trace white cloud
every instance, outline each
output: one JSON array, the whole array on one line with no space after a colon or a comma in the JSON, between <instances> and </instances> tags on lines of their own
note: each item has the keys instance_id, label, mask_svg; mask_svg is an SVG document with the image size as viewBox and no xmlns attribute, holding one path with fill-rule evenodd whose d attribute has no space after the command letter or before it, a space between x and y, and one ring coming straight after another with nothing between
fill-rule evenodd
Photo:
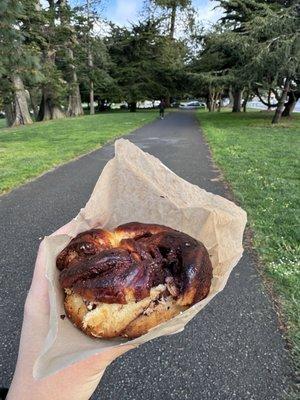
<instances>
[{"instance_id":1,"label":"white cloud","mask_svg":"<svg viewBox=\"0 0 300 400\"><path fill-rule=\"evenodd\" d=\"M110 11L110 15L109 16L112 21L119 25L127 25L131 22L132 22L136 21L138 17L138 13L140 9L141 3L141 1L131 0L117 0L115 9Z\"/></svg>"},{"instance_id":2,"label":"white cloud","mask_svg":"<svg viewBox=\"0 0 300 400\"><path fill-rule=\"evenodd\" d=\"M223 16L223 12L222 8L216 7L218 3L214 1L210 1L205 5L201 5L197 10L198 18L203 24L205 28L208 28L215 23Z\"/></svg>"},{"instance_id":3,"label":"white cloud","mask_svg":"<svg viewBox=\"0 0 300 400\"><path fill-rule=\"evenodd\" d=\"M128 25L132 22L136 22L138 20L138 16L143 4L142 0L116 0L114 7L108 7L107 11L107 15L108 19L121 26ZM205 28L208 28L212 25L217 22L218 19L222 17L223 12L221 8L215 8L219 4L215 1L207 0L199 0L201 1L194 0L193 3L197 11L197 19L202 22ZM181 30L179 26L176 29Z\"/></svg>"},{"instance_id":4,"label":"white cloud","mask_svg":"<svg viewBox=\"0 0 300 400\"><path fill-rule=\"evenodd\" d=\"M41 0L39 1L42 7L49 7L49 4L47 0Z\"/></svg>"}]
</instances>

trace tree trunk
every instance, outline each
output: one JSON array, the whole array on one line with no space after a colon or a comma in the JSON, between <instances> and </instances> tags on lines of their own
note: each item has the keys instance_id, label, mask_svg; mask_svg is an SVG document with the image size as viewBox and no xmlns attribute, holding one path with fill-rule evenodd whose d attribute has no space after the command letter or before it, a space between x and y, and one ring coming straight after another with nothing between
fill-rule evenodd
<instances>
[{"instance_id":1,"label":"tree trunk","mask_svg":"<svg viewBox=\"0 0 300 400\"><path fill-rule=\"evenodd\" d=\"M52 119L57 119L64 118L65 114L55 98L52 87L48 84L45 84L42 88L42 96L37 121L46 121ZM50 67L55 67L55 50L51 49L44 50L44 62L50 65Z\"/></svg>"},{"instance_id":2,"label":"tree trunk","mask_svg":"<svg viewBox=\"0 0 300 400\"><path fill-rule=\"evenodd\" d=\"M219 92L216 92L215 90L214 101L214 110L220 111L219 110L219 104L218 99L219 101L219 94L220 96Z\"/></svg>"},{"instance_id":3,"label":"tree trunk","mask_svg":"<svg viewBox=\"0 0 300 400\"><path fill-rule=\"evenodd\" d=\"M211 112L211 109L210 96L207 96L206 99L206 105L209 112Z\"/></svg>"},{"instance_id":4,"label":"tree trunk","mask_svg":"<svg viewBox=\"0 0 300 400\"><path fill-rule=\"evenodd\" d=\"M212 104L211 109L212 107L212 112L215 112L216 104L215 97L213 94L211 102Z\"/></svg>"},{"instance_id":5,"label":"tree trunk","mask_svg":"<svg viewBox=\"0 0 300 400\"><path fill-rule=\"evenodd\" d=\"M249 99L249 90L247 90L245 97L243 100L242 104L243 112L246 112L247 108L247 103Z\"/></svg>"},{"instance_id":6,"label":"tree trunk","mask_svg":"<svg viewBox=\"0 0 300 400\"><path fill-rule=\"evenodd\" d=\"M232 112L240 112L241 110L242 91L240 88L239 88L234 88L232 92L233 98L233 103Z\"/></svg>"},{"instance_id":7,"label":"tree trunk","mask_svg":"<svg viewBox=\"0 0 300 400\"><path fill-rule=\"evenodd\" d=\"M14 121L14 114L15 116L14 109L14 105L11 101L11 103L4 103L4 108L6 120L6 123L7 127L11 127L13 125Z\"/></svg>"},{"instance_id":8,"label":"tree trunk","mask_svg":"<svg viewBox=\"0 0 300 400\"><path fill-rule=\"evenodd\" d=\"M78 81L76 70L74 64L74 57L73 50L69 48L68 51L69 58L71 62L70 63L69 67L71 70L70 83L69 81L70 87L69 102L68 104L67 115L72 117L82 115L84 114L82 106L80 91Z\"/></svg>"},{"instance_id":9,"label":"tree trunk","mask_svg":"<svg viewBox=\"0 0 300 400\"><path fill-rule=\"evenodd\" d=\"M28 93L30 94L30 99L31 105L34 115L35 120L37 120L39 111L39 107L37 103L36 99L32 90Z\"/></svg>"},{"instance_id":10,"label":"tree trunk","mask_svg":"<svg viewBox=\"0 0 300 400\"><path fill-rule=\"evenodd\" d=\"M176 13L177 7L174 3L172 6L171 13L170 30L170 38L174 39L175 29Z\"/></svg>"},{"instance_id":11,"label":"tree trunk","mask_svg":"<svg viewBox=\"0 0 300 400\"><path fill-rule=\"evenodd\" d=\"M222 95L220 92L219 97L218 103L218 107L217 111L220 112L221 111L222 103Z\"/></svg>"},{"instance_id":12,"label":"tree trunk","mask_svg":"<svg viewBox=\"0 0 300 400\"><path fill-rule=\"evenodd\" d=\"M95 113L94 100L94 83L92 78L90 78L90 91L89 95L90 99L89 106L90 104L90 115L94 115ZM87 35L88 40L87 44L88 48L88 65L90 69L90 72L92 72L94 66L93 62L93 58L91 50L90 35L90 30ZM90 28L90 0L86 0L87 12L88 25ZM91 30L91 29L92 28L88 29Z\"/></svg>"},{"instance_id":13,"label":"tree trunk","mask_svg":"<svg viewBox=\"0 0 300 400\"><path fill-rule=\"evenodd\" d=\"M76 38L70 22L69 6L67 0L59 0L58 4L59 6L59 11L60 21L62 25L69 29L68 39L69 38L65 44L66 49L65 50L67 57L68 61L67 74L67 79L69 86L69 97L68 102L67 115L71 117L79 116L84 114L81 101L81 98L78 81L76 70L74 63L73 43L76 42Z\"/></svg>"},{"instance_id":14,"label":"tree trunk","mask_svg":"<svg viewBox=\"0 0 300 400\"><path fill-rule=\"evenodd\" d=\"M219 92L216 91L216 89L213 89L211 93L211 111L214 112L217 108L218 110L219 105L218 104L219 94L220 96Z\"/></svg>"},{"instance_id":15,"label":"tree trunk","mask_svg":"<svg viewBox=\"0 0 300 400\"><path fill-rule=\"evenodd\" d=\"M89 95L90 99L89 103L90 107L90 115L94 115L95 114L94 99L94 83L92 79L90 79L90 86ZM90 49L89 47L88 54L88 63L90 70L91 72L93 68L93 59L92 54Z\"/></svg>"},{"instance_id":16,"label":"tree trunk","mask_svg":"<svg viewBox=\"0 0 300 400\"><path fill-rule=\"evenodd\" d=\"M90 115L94 115L95 114L94 99L94 84L93 80L90 80L90 103L89 101L90 105Z\"/></svg>"},{"instance_id":17,"label":"tree trunk","mask_svg":"<svg viewBox=\"0 0 300 400\"><path fill-rule=\"evenodd\" d=\"M232 86L230 85L228 92L229 102L227 106L225 107L232 108L233 106L233 99L232 90Z\"/></svg>"},{"instance_id":18,"label":"tree trunk","mask_svg":"<svg viewBox=\"0 0 300 400\"><path fill-rule=\"evenodd\" d=\"M38 121L45 121L55 119L60 119L65 117L65 115L61 107L53 102L51 91L49 91L49 88L45 87L42 90L42 96L38 117Z\"/></svg>"},{"instance_id":19,"label":"tree trunk","mask_svg":"<svg viewBox=\"0 0 300 400\"><path fill-rule=\"evenodd\" d=\"M207 102L208 111L210 112L213 112L214 110L212 97L210 94Z\"/></svg>"},{"instance_id":20,"label":"tree trunk","mask_svg":"<svg viewBox=\"0 0 300 400\"><path fill-rule=\"evenodd\" d=\"M282 117L290 117L296 105L296 104L300 97L300 91L294 92L290 91L288 94L288 100L285 104L285 107L282 113Z\"/></svg>"},{"instance_id":21,"label":"tree trunk","mask_svg":"<svg viewBox=\"0 0 300 400\"><path fill-rule=\"evenodd\" d=\"M214 112L215 110L215 105L216 107L215 100L216 100L215 95L216 97L215 89L214 89L210 87L209 90L209 99L208 106L209 112Z\"/></svg>"},{"instance_id":22,"label":"tree trunk","mask_svg":"<svg viewBox=\"0 0 300 400\"><path fill-rule=\"evenodd\" d=\"M66 116L61 107L53 102L51 91L50 92L46 86L42 90L42 97L38 115L37 120L40 121L45 121L55 119L60 119L65 117Z\"/></svg>"},{"instance_id":23,"label":"tree trunk","mask_svg":"<svg viewBox=\"0 0 300 400\"><path fill-rule=\"evenodd\" d=\"M48 95L47 96L47 92L46 88L42 88L42 96L37 120L40 121L46 121L52 119L51 105L51 101Z\"/></svg>"},{"instance_id":24,"label":"tree trunk","mask_svg":"<svg viewBox=\"0 0 300 400\"><path fill-rule=\"evenodd\" d=\"M285 101L286 103L287 96L289 89L290 83L290 79L288 78L286 78L281 96L278 101L278 105L275 112L274 116L272 120L272 124L276 124L280 121L284 107Z\"/></svg>"},{"instance_id":25,"label":"tree trunk","mask_svg":"<svg viewBox=\"0 0 300 400\"><path fill-rule=\"evenodd\" d=\"M14 75L12 78L12 82L14 90L14 97L12 103L5 105L8 113L7 124L9 126L17 126L21 125L32 124L33 122L31 118L28 106L27 99L28 96L24 87L22 79L19 75Z\"/></svg>"}]
</instances>

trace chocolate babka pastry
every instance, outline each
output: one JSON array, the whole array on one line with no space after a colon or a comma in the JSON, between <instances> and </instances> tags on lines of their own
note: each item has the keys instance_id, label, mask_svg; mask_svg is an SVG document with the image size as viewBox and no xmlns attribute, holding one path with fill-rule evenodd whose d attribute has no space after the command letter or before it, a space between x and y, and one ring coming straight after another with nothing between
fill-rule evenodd
<instances>
[{"instance_id":1,"label":"chocolate babka pastry","mask_svg":"<svg viewBox=\"0 0 300 400\"><path fill-rule=\"evenodd\" d=\"M132 222L120 226L111 232L100 229L89 230L80 234L58 255L56 265L60 271L59 282L65 293L65 306L66 314L75 325L90 336L102 338L125 337L134 338L146 333L153 327L172 318L207 296L209 292L212 278L212 268L208 253L203 244L186 234L161 225Z\"/></svg>"}]
</instances>

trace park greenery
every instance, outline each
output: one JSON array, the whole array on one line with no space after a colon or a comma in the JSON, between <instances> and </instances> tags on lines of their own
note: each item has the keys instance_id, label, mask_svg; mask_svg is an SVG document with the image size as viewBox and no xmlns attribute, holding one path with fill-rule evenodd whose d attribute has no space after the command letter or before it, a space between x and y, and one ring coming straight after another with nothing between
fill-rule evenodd
<instances>
[{"instance_id":1,"label":"park greenery","mask_svg":"<svg viewBox=\"0 0 300 400\"><path fill-rule=\"evenodd\" d=\"M87 115L76 118L66 118L62 120L48 121L42 124L37 124L0 130L0 146L3 150L0 160L0 194L4 193L52 168L93 150L110 140L130 132L147 123L152 121L156 115L155 111L150 110L136 113L116 112L98 114L94 116Z\"/></svg>"},{"instance_id":2,"label":"park greenery","mask_svg":"<svg viewBox=\"0 0 300 400\"><path fill-rule=\"evenodd\" d=\"M295 361L300 365L300 341L299 308L300 298L299 285L300 281L299 258L299 195L297 184L299 162L300 134L300 115L295 115L293 119L284 120L274 127L270 127L268 112L249 111L240 115L228 112L218 113L198 113L201 126L212 151L213 157L224 174L225 179L229 181L236 200L248 211L248 222L253 232L253 244L264 266L261 270L269 283L269 288L279 296L281 306L284 313L285 321L291 343Z\"/></svg>"},{"instance_id":3,"label":"park greenery","mask_svg":"<svg viewBox=\"0 0 300 400\"><path fill-rule=\"evenodd\" d=\"M85 0L74 2L66 0L3 0L0 4L0 109L4 110L7 126L13 126L30 124L35 121L83 116L83 103L89 104L89 112L102 111L112 102L126 101L131 111L136 111L137 100L151 100L164 98L168 105L175 99L202 98L211 112L220 109L225 96L229 98L233 112L246 111L247 101L256 95L271 109L275 109L272 123L278 123L281 117L290 116L300 95L299 60L300 22L298 1L286 0L218 0L217 5L223 9L223 17L213 26L204 29L191 0L145 0L143 10L138 21L126 27L119 27L103 19L99 11L104 0Z\"/></svg>"}]
</instances>

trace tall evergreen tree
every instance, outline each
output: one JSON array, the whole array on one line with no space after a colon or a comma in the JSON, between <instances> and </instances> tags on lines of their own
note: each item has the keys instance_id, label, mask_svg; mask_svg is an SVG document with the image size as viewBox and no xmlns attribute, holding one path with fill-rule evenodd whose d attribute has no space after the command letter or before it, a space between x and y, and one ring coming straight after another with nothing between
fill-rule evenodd
<instances>
[{"instance_id":1,"label":"tall evergreen tree","mask_svg":"<svg viewBox=\"0 0 300 400\"><path fill-rule=\"evenodd\" d=\"M248 50L249 56L240 73L244 74L263 102L271 106L270 101L265 102L259 94L259 87L276 94L277 101L275 115L272 122L277 123L280 119L286 104L285 115L290 115L290 111L294 106L298 97L299 69L300 60L299 49L300 24L299 9L296 1L290 0L219 0L220 5L225 9L225 15L222 19L224 25L233 31L241 41L248 37L249 45Z\"/></svg>"},{"instance_id":2,"label":"tall evergreen tree","mask_svg":"<svg viewBox=\"0 0 300 400\"><path fill-rule=\"evenodd\" d=\"M170 38L174 38L176 22L176 18L178 9L182 10L186 8L191 5L191 0L153 0L156 5L161 7L165 9L170 13L169 22L169 34Z\"/></svg>"},{"instance_id":3,"label":"tall evergreen tree","mask_svg":"<svg viewBox=\"0 0 300 400\"><path fill-rule=\"evenodd\" d=\"M178 93L184 76L183 61L186 50L184 44L164 36L160 32L159 26L157 21L150 21L148 20L133 26L132 29L116 27L113 27L111 36L107 40L110 57L115 67L112 70L112 74L121 90L124 99L131 104L131 110L135 110L137 100L164 98L167 100Z\"/></svg>"},{"instance_id":4,"label":"tall evergreen tree","mask_svg":"<svg viewBox=\"0 0 300 400\"><path fill-rule=\"evenodd\" d=\"M81 100L77 70L74 54L74 48L77 44L76 32L75 32L73 19L76 18L76 14L71 9L67 1L68 0L60 0L58 9L60 21L59 32L61 39L64 44L63 48L59 52L64 59L65 63L66 79L68 83L68 90L69 96L67 110L67 115L70 117L75 117L79 115L83 115L83 110Z\"/></svg>"},{"instance_id":5,"label":"tall evergreen tree","mask_svg":"<svg viewBox=\"0 0 300 400\"><path fill-rule=\"evenodd\" d=\"M74 21L72 21L76 15L71 9L67 1L68 0L60 0L58 4L59 10L58 9L61 24L59 25L62 44L62 48L60 52L65 59L66 79L68 83L68 97L67 116L75 116L84 115L83 111L77 71L74 55L74 48L77 44L76 32L74 28Z\"/></svg>"},{"instance_id":6,"label":"tall evergreen tree","mask_svg":"<svg viewBox=\"0 0 300 400\"><path fill-rule=\"evenodd\" d=\"M34 14L35 2L30 0L21 1L15 0L8 0L0 3L0 16L1 20L0 29L0 79L1 81L0 92L3 99L7 122L7 126L14 126L26 124L31 124L32 120L29 112L28 101L29 94L26 90L24 84L24 78L29 71L37 73L38 66L36 54L36 50L26 40L31 32L24 32L24 26L28 21L31 15Z\"/></svg>"},{"instance_id":7,"label":"tall evergreen tree","mask_svg":"<svg viewBox=\"0 0 300 400\"><path fill-rule=\"evenodd\" d=\"M58 42L60 42L60 38L58 34L59 30L57 28L56 23L58 15L59 0L57 2L54 0L47 0L49 5L47 9L43 9L44 23L40 28L43 36L43 41L41 41L42 58L41 61L44 78L41 89L42 93L38 116L38 120L60 119L66 116L62 107L62 106L67 90L66 83L63 78L61 70L58 69L56 63L56 59L58 47Z\"/></svg>"},{"instance_id":8,"label":"tall evergreen tree","mask_svg":"<svg viewBox=\"0 0 300 400\"><path fill-rule=\"evenodd\" d=\"M291 6L279 7L272 5L265 5L264 9L258 13L254 13L252 19L245 23L245 29L253 42L252 47L256 49L248 65L249 69L252 69L257 78L261 78L261 82L264 77L271 73L274 83L277 87L279 92L278 99L278 103L272 123L278 123L282 115L287 100L295 85L299 84L300 72L300 27L299 8L296 3Z\"/></svg>"},{"instance_id":9,"label":"tall evergreen tree","mask_svg":"<svg viewBox=\"0 0 300 400\"><path fill-rule=\"evenodd\" d=\"M86 52L86 58L88 70L89 84L89 101L90 113L91 115L95 113L95 109L94 105L95 99L95 84L94 80L95 68L94 62L93 41L93 31L95 23L99 21L97 9L101 8L102 0L81 0L78 9L80 11L82 18L81 18L83 38L85 42Z\"/></svg>"}]
</instances>

